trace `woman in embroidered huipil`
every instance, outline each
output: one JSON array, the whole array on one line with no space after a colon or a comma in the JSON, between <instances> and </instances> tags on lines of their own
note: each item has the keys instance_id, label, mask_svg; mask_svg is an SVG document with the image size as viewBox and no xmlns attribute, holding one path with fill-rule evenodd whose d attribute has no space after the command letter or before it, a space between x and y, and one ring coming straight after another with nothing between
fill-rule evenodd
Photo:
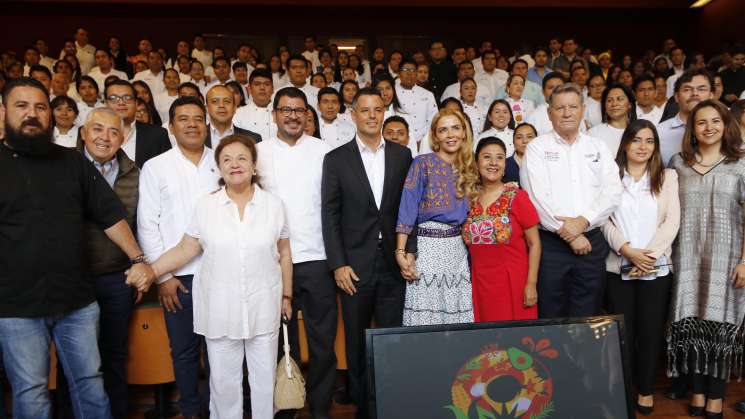
<instances>
[{"instance_id":1,"label":"woman in embroidered huipil","mask_svg":"<svg viewBox=\"0 0 745 419\"><path fill-rule=\"evenodd\" d=\"M434 152L422 155L414 159L405 182L398 215L396 259L401 268L402 274L407 281L403 320L404 326L473 322L471 283L466 248L460 236L460 230L468 211L468 197L478 178L473 168L472 135L464 116L461 112L443 109L435 116L431 125L429 142ZM416 227L418 254L415 263L412 255L407 255L404 249L407 238Z\"/></svg>"},{"instance_id":2,"label":"woman in embroidered huipil","mask_svg":"<svg viewBox=\"0 0 745 419\"><path fill-rule=\"evenodd\" d=\"M479 175L479 182L473 192L470 211L462 229L462 234L471 256L474 318L478 322L527 319L537 319L537 295L536 286L541 250L538 229L539 218L526 193L515 182L503 183L506 160L506 148L503 141L495 137L488 137L481 140L476 150L476 165Z\"/></svg>"}]
</instances>

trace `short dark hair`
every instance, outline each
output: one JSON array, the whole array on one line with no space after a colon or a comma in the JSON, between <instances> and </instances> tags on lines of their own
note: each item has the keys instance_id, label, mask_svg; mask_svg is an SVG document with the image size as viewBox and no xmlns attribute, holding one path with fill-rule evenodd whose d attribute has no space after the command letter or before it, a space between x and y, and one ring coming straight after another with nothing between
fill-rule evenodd
<instances>
[{"instance_id":1,"label":"short dark hair","mask_svg":"<svg viewBox=\"0 0 745 419\"><path fill-rule=\"evenodd\" d=\"M214 68L218 61L224 61L228 67L230 67L230 63L226 57L222 56L218 57L213 60L213 68Z\"/></svg>"},{"instance_id":2,"label":"short dark hair","mask_svg":"<svg viewBox=\"0 0 745 419\"><path fill-rule=\"evenodd\" d=\"M113 58L111 54L108 50L100 48L98 48L94 53L94 55L98 53L100 50L100 52L104 52L107 56L108 57L111 59Z\"/></svg>"},{"instance_id":3,"label":"short dark hair","mask_svg":"<svg viewBox=\"0 0 745 419\"><path fill-rule=\"evenodd\" d=\"M198 92L200 92L199 87L195 84L192 82L184 82L179 85L178 90L179 91L184 88L190 88L195 90Z\"/></svg>"},{"instance_id":4,"label":"short dark hair","mask_svg":"<svg viewBox=\"0 0 745 419\"><path fill-rule=\"evenodd\" d=\"M366 87L358 90L353 99L352 105L356 108L356 105L359 99L363 96L376 96L382 100L382 97L380 93L377 89L370 87Z\"/></svg>"},{"instance_id":5,"label":"short dark hair","mask_svg":"<svg viewBox=\"0 0 745 419\"><path fill-rule=\"evenodd\" d=\"M277 91L274 97L273 106L274 111L279 108L279 102L282 97L286 97L298 99L302 99L306 107L310 107L307 98L307 97L303 91L297 88L292 86L288 86L281 89Z\"/></svg>"},{"instance_id":6,"label":"short dark hair","mask_svg":"<svg viewBox=\"0 0 745 419\"><path fill-rule=\"evenodd\" d=\"M404 58L403 58L401 62L399 64L399 70L406 64L413 65L416 70L417 66L417 63L412 59L408 57Z\"/></svg>"},{"instance_id":7,"label":"short dark hair","mask_svg":"<svg viewBox=\"0 0 745 419\"><path fill-rule=\"evenodd\" d=\"M710 88L713 92L713 79L710 72L703 68L699 69L690 69L683 72L680 76L675 82L674 87L674 93L678 92L684 83L690 83L695 76L702 76L706 78L708 82Z\"/></svg>"},{"instance_id":8,"label":"short dark hair","mask_svg":"<svg viewBox=\"0 0 745 419\"><path fill-rule=\"evenodd\" d=\"M4 87L2 91L2 101L3 105L7 105L7 99L10 94L15 88L22 87L30 87L35 88L43 92L48 101L49 99L49 94L45 87L37 80L30 77L21 77L17 79L10 79Z\"/></svg>"},{"instance_id":9,"label":"short dark hair","mask_svg":"<svg viewBox=\"0 0 745 419\"><path fill-rule=\"evenodd\" d=\"M24 48L24 53L30 51L28 50L32 50L38 54L36 55L40 55L40 51L34 46L28 46Z\"/></svg>"},{"instance_id":10,"label":"short dark hair","mask_svg":"<svg viewBox=\"0 0 745 419\"><path fill-rule=\"evenodd\" d=\"M540 51L542 51L547 54L548 54L548 49L547 47L539 46L535 48L533 53L535 57L535 55Z\"/></svg>"},{"instance_id":11,"label":"short dark hair","mask_svg":"<svg viewBox=\"0 0 745 419\"><path fill-rule=\"evenodd\" d=\"M497 137L489 136L490 137L485 137L479 140L476 147L474 154L474 158L477 159L479 154L481 150L490 145L498 145L506 154L506 145L502 140Z\"/></svg>"},{"instance_id":12,"label":"short dark hair","mask_svg":"<svg viewBox=\"0 0 745 419\"><path fill-rule=\"evenodd\" d=\"M489 50L485 50L481 55L482 59L487 55L493 55L495 58L496 60L497 55L495 51L490 49Z\"/></svg>"},{"instance_id":13,"label":"short dark hair","mask_svg":"<svg viewBox=\"0 0 745 419\"><path fill-rule=\"evenodd\" d=\"M238 60L232 64L232 70L234 71L241 68L247 71L247 64L244 62Z\"/></svg>"},{"instance_id":14,"label":"short dark hair","mask_svg":"<svg viewBox=\"0 0 745 419\"><path fill-rule=\"evenodd\" d=\"M454 103L458 105L460 111L463 112L463 106L461 102L457 99L453 97L443 99L439 105L438 109L443 109L450 103Z\"/></svg>"},{"instance_id":15,"label":"short dark hair","mask_svg":"<svg viewBox=\"0 0 745 419\"><path fill-rule=\"evenodd\" d=\"M458 64L457 70L460 71L462 66L469 65L472 67L473 67L473 63L471 61L465 60Z\"/></svg>"},{"instance_id":16,"label":"short dark hair","mask_svg":"<svg viewBox=\"0 0 745 419\"><path fill-rule=\"evenodd\" d=\"M99 88L97 83L92 77L85 75L80 77L80 79L76 81L76 90L79 94L80 88L80 86L83 81L86 81L92 84L95 89L97 94L99 93Z\"/></svg>"},{"instance_id":17,"label":"short dark hair","mask_svg":"<svg viewBox=\"0 0 745 419\"><path fill-rule=\"evenodd\" d=\"M105 85L104 94L104 98L108 96L108 92L111 87L114 86L125 86L131 89L132 93L133 96L137 96L136 91L133 85L129 81L120 79L116 79L118 80L114 80L109 83Z\"/></svg>"},{"instance_id":18,"label":"short dark hair","mask_svg":"<svg viewBox=\"0 0 745 419\"><path fill-rule=\"evenodd\" d=\"M169 109L169 122L172 123L174 122L176 109L180 107L190 105L194 105L200 108L205 116L205 121L207 113L206 108L203 102L198 98L190 96L183 96L177 98L171 105Z\"/></svg>"},{"instance_id":19,"label":"short dark hair","mask_svg":"<svg viewBox=\"0 0 745 419\"><path fill-rule=\"evenodd\" d=\"M409 129L409 125L407 121L402 117L398 115L394 115L389 117L384 121L383 126L383 130L390 123L398 122L404 125L408 133Z\"/></svg>"},{"instance_id":20,"label":"short dark hair","mask_svg":"<svg viewBox=\"0 0 745 419\"><path fill-rule=\"evenodd\" d=\"M271 72L272 71L267 68L258 68L253 70L249 76L249 83L252 83L254 79L259 78L266 78L273 82L273 77Z\"/></svg>"},{"instance_id":21,"label":"short dark hair","mask_svg":"<svg viewBox=\"0 0 745 419\"><path fill-rule=\"evenodd\" d=\"M319 90L317 96L320 104L321 97L324 95L330 94L336 96L339 100L341 104L342 100L341 95L335 88L331 87L324 87ZM316 73L319 74L321 73Z\"/></svg>"},{"instance_id":22,"label":"short dark hair","mask_svg":"<svg viewBox=\"0 0 745 419\"><path fill-rule=\"evenodd\" d=\"M39 64L35 65L31 66L29 70L29 76L31 77L33 73L38 72L44 73L49 79L53 78L51 73L47 67Z\"/></svg>"},{"instance_id":23,"label":"short dark hair","mask_svg":"<svg viewBox=\"0 0 745 419\"><path fill-rule=\"evenodd\" d=\"M651 82L654 87L655 83L655 78L648 74L644 73L635 79L633 85L633 89L635 93L639 85L643 82Z\"/></svg>"},{"instance_id":24,"label":"short dark hair","mask_svg":"<svg viewBox=\"0 0 745 419\"><path fill-rule=\"evenodd\" d=\"M64 104L68 106L72 109L76 116L79 115L79 110L75 101L71 98L65 95L61 95L63 96L58 96L53 99L50 104L50 107L52 110L59 106Z\"/></svg>"},{"instance_id":25,"label":"short dark hair","mask_svg":"<svg viewBox=\"0 0 745 419\"><path fill-rule=\"evenodd\" d=\"M510 70L512 70L516 64L521 63L525 64L526 67L530 67L527 62L527 61L521 58L517 58L519 59L514 60L510 67Z\"/></svg>"},{"instance_id":26,"label":"short dark hair","mask_svg":"<svg viewBox=\"0 0 745 419\"><path fill-rule=\"evenodd\" d=\"M303 65L307 66L308 60L303 56L299 54L293 54L289 56L286 62L287 67L290 67L290 63L293 61L302 61Z\"/></svg>"},{"instance_id":27,"label":"short dark hair","mask_svg":"<svg viewBox=\"0 0 745 419\"><path fill-rule=\"evenodd\" d=\"M546 90L545 89L547 84L551 79L558 79L562 81L562 83L565 83L566 81L564 77L561 73L557 71L553 71L545 75L542 81L542 89Z\"/></svg>"}]
</instances>

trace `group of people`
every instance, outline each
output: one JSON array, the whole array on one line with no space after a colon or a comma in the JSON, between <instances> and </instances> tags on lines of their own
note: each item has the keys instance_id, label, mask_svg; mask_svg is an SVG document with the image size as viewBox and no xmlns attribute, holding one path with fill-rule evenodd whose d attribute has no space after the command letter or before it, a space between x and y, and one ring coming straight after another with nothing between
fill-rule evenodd
<instances>
[{"instance_id":1,"label":"group of people","mask_svg":"<svg viewBox=\"0 0 745 419\"><path fill-rule=\"evenodd\" d=\"M264 63L251 45L241 45L232 60L221 49L207 50L202 36L179 44L173 60L141 40L138 55L127 58L115 37L106 49L93 49L82 27L57 60L49 60L41 40L24 52L25 67L4 55L0 214L0 246L6 256L0 263L0 355L12 390L14 418L50 418L53 412L46 387L50 343L54 341L75 417L128 417L126 367L129 320L139 299L155 284L165 319L183 417L241 418L243 414L243 363L247 365L253 418L292 417L296 412L274 412L273 395L281 319L289 321L291 348L298 359L298 310L302 313L309 344L308 403L313 418L328 418L336 377L337 298L341 301L350 394L360 419L368 416L364 330L370 328L618 314L623 314L639 413L651 413L658 358L667 351L668 374L676 378L667 396L678 399L691 391L690 414L720 418L727 380L741 369L745 274L745 164L743 160L745 52L736 48L707 63L699 53L688 58L670 39L661 54L613 65L610 53L579 52L575 38L551 39L548 47L504 57L486 41L479 48L454 48L450 58L442 42L431 42L428 56L376 49L371 58L317 45L311 35L301 55L283 49ZM209 389L199 390L201 370L209 373Z\"/></svg>"}]
</instances>

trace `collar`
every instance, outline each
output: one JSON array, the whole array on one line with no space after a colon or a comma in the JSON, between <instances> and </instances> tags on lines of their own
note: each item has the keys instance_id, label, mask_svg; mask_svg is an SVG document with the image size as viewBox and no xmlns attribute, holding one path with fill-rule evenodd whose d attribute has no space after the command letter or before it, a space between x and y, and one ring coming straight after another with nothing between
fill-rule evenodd
<instances>
[{"instance_id":1,"label":"collar","mask_svg":"<svg viewBox=\"0 0 745 419\"><path fill-rule=\"evenodd\" d=\"M129 133L124 139L124 141L122 145L127 143L128 142L134 137L136 137L136 118L130 125L130 129Z\"/></svg>"},{"instance_id":2,"label":"collar","mask_svg":"<svg viewBox=\"0 0 745 419\"><path fill-rule=\"evenodd\" d=\"M196 166L200 167L203 165L210 150L207 146L203 146L203 151L199 161ZM187 162L191 164L194 164L188 159L187 159L182 150L178 144L174 147L174 148L179 157Z\"/></svg>"},{"instance_id":3,"label":"collar","mask_svg":"<svg viewBox=\"0 0 745 419\"><path fill-rule=\"evenodd\" d=\"M227 186L222 186L220 189L214 192L217 196L218 202L222 205L227 205L234 204L234 201L227 195ZM247 206L255 205L260 202L263 198L263 191L258 184L254 184L254 191L253 195L251 199L247 204Z\"/></svg>"},{"instance_id":4,"label":"collar","mask_svg":"<svg viewBox=\"0 0 745 419\"><path fill-rule=\"evenodd\" d=\"M86 158L91 161L96 168L105 167L110 169L114 167L115 165L118 166L117 157L116 153L108 162L101 163L94 159L90 154L85 146L83 146L83 153Z\"/></svg>"},{"instance_id":5,"label":"collar","mask_svg":"<svg viewBox=\"0 0 745 419\"><path fill-rule=\"evenodd\" d=\"M298 146L307 141L307 139L311 137L306 134L302 134L301 136L296 142L294 146L291 146L287 143L276 136L272 137L272 142L278 146L287 149L293 148Z\"/></svg>"},{"instance_id":6,"label":"collar","mask_svg":"<svg viewBox=\"0 0 745 419\"><path fill-rule=\"evenodd\" d=\"M235 133L234 125L232 123L230 126L222 135L220 134L215 126L210 124L210 133L213 138L217 138L219 136L222 138L226 136L231 135Z\"/></svg>"},{"instance_id":7,"label":"collar","mask_svg":"<svg viewBox=\"0 0 745 419\"><path fill-rule=\"evenodd\" d=\"M686 122L685 121L681 119L680 114L679 112L674 118L671 124L671 128L678 128L686 125Z\"/></svg>"},{"instance_id":8,"label":"collar","mask_svg":"<svg viewBox=\"0 0 745 419\"><path fill-rule=\"evenodd\" d=\"M582 141L583 134L579 131L576 139L571 145L566 142L555 130L552 130L550 134L551 134L555 142L560 145L571 146L578 144Z\"/></svg>"},{"instance_id":9,"label":"collar","mask_svg":"<svg viewBox=\"0 0 745 419\"><path fill-rule=\"evenodd\" d=\"M55 137L60 136L66 136L73 137L73 136L77 137L77 131L78 127L74 124L70 129L67 134L61 134L57 126L55 126L53 130L53 134Z\"/></svg>"},{"instance_id":10,"label":"collar","mask_svg":"<svg viewBox=\"0 0 745 419\"><path fill-rule=\"evenodd\" d=\"M358 136L355 136L355 140L357 145L360 152L361 153L368 151L374 153L380 150L385 148L385 141L381 136L380 142L376 150L371 149L364 143L362 141Z\"/></svg>"}]
</instances>

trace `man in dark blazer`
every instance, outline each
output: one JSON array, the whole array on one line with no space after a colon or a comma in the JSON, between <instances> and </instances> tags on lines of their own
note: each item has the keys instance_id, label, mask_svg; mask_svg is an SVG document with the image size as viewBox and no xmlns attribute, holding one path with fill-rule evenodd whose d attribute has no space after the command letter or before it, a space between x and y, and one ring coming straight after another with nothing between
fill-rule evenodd
<instances>
[{"instance_id":1,"label":"man in dark blazer","mask_svg":"<svg viewBox=\"0 0 745 419\"><path fill-rule=\"evenodd\" d=\"M114 80L104 89L104 98L106 106L113 110L122 118L124 125L124 141L122 149L130 159L134 161L138 169L142 168L146 161L170 149L171 145L167 132L164 128L142 123L135 121L136 111L136 92L132 84L125 80Z\"/></svg>"},{"instance_id":2,"label":"man in dark blazer","mask_svg":"<svg viewBox=\"0 0 745 419\"><path fill-rule=\"evenodd\" d=\"M353 140L328 153L324 158L322 186L322 230L328 262L338 287L342 290L341 299L345 333L350 393L358 407L357 418L368 418L364 331L374 317L377 327L401 327L405 292L405 283L394 257L396 223L402 189L412 158L408 148L383 140L381 134L385 105L379 93L370 87L359 90L353 102L352 118L357 128L357 135ZM405 250L410 253L416 253L416 237L412 234Z\"/></svg>"},{"instance_id":3,"label":"man in dark blazer","mask_svg":"<svg viewBox=\"0 0 745 419\"><path fill-rule=\"evenodd\" d=\"M213 137L221 139L231 134L242 134L251 138L257 143L262 140L261 135L245 129L234 126L232 121L236 110L236 105L232 91L223 85L216 85L209 89L206 95L206 105L210 123L207 127L207 134L205 142L206 146L215 149L220 141L216 141L213 148Z\"/></svg>"}]
</instances>

